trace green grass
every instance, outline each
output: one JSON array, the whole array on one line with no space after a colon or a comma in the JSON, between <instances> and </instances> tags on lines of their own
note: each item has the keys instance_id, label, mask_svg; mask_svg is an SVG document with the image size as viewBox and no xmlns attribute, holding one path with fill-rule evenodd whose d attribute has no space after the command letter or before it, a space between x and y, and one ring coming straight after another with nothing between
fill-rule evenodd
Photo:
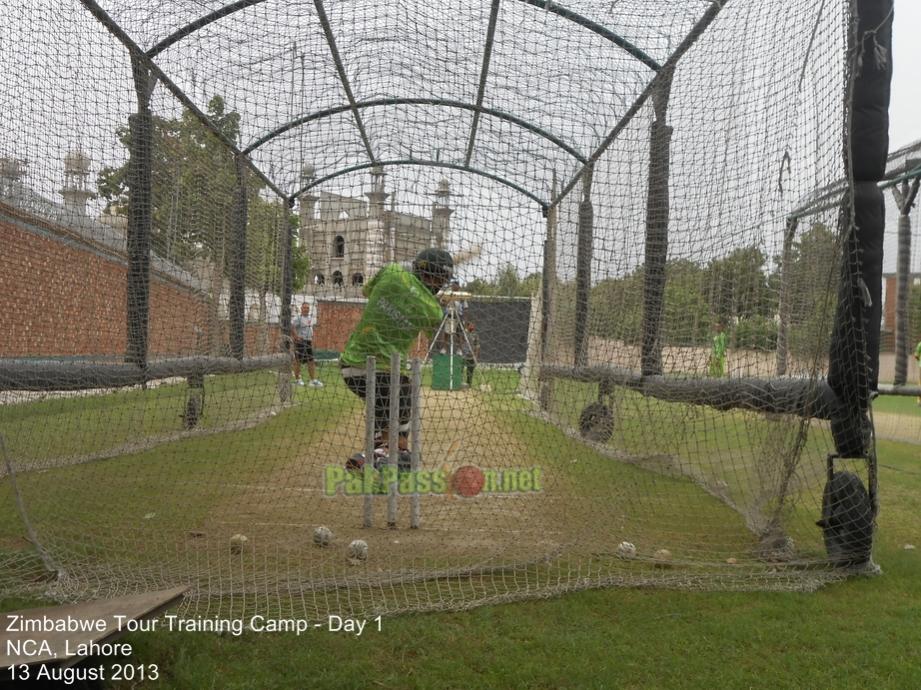
<instances>
[{"instance_id":1,"label":"green grass","mask_svg":"<svg viewBox=\"0 0 921 690\"><path fill-rule=\"evenodd\" d=\"M136 663L158 663L162 677L156 683L111 685L118 688L644 688L811 688L916 687L921 673L921 648L917 622L921 616L921 550L903 550L903 544L921 542L921 472L916 445L879 442L881 509L876 554L885 574L878 578L849 580L812 593L711 593L629 589L594 590L552 599L483 607L463 613L433 613L384 618L382 633L370 623L362 637L316 630L303 636L247 633L241 637L161 632L129 635ZM103 463L119 463L120 492L128 492L130 505L170 488L191 496L213 481L214 466L206 459L222 453L222 471L272 461L266 440L310 422L305 408L294 407L256 429L180 441L155 450ZM530 440L538 463L558 462L557 450L581 446L522 413L522 404L508 395L498 401L494 411L522 439ZM590 493L633 481L648 481L649 472L620 463L603 461L582 451L567 477L577 490ZM689 520L724 521L727 532L736 530L737 515L680 477L659 477L654 482L670 495L680 495ZM25 479L25 490L35 499L53 488L80 480L79 468L67 468ZM515 372L483 372L480 381L510 395L518 381ZM341 405L314 419L318 429L358 403L336 395ZM629 445L640 442L639 420L626 421L621 440ZM85 514L95 506L76 499L64 506L70 515ZM570 392L573 409L593 395L588 386ZM741 433L740 421L726 414L727 440ZM6 598L0 608L8 610L37 602ZM0 525L16 519L5 502L0 509ZM177 471L187 478L188 487L175 488ZM111 519L137 518L136 513L112 514ZM60 510L48 501L43 510ZM694 433L693 424L680 433Z\"/></svg>"},{"instance_id":2,"label":"green grass","mask_svg":"<svg viewBox=\"0 0 921 690\"><path fill-rule=\"evenodd\" d=\"M320 376L331 386L341 386L340 394L326 395L321 406L310 404L315 389L294 388L295 404L253 427L216 434L195 435L168 442L154 442L158 433L177 433L183 429L177 413L185 399L185 385L74 399L56 399L0 408L8 452L14 462L75 455L80 457L133 439L141 428L141 439L151 440L149 448L115 457L18 474L17 485L38 533L56 532L61 543L71 543L83 531L92 526L107 542L108 558L118 557L130 563L151 559L134 546L145 533L153 540L168 540L193 528L215 505L232 499L234 490L226 484L270 470L279 460L278 438L296 439L334 425L344 413L361 405L344 387L332 368L320 368ZM206 412L201 427L217 427L269 408L274 402L277 379L275 372L258 372L208 378ZM0 558L30 548L22 539L23 529L7 478L0 482ZM119 539L120 534L132 534L132 539ZM0 578L13 578L0 569Z\"/></svg>"},{"instance_id":3,"label":"green grass","mask_svg":"<svg viewBox=\"0 0 921 690\"><path fill-rule=\"evenodd\" d=\"M873 408L874 412L880 412L904 415L912 417L921 417L921 406L918 406L916 397L910 396L880 395L873 403Z\"/></svg>"},{"instance_id":4,"label":"green grass","mask_svg":"<svg viewBox=\"0 0 921 690\"><path fill-rule=\"evenodd\" d=\"M186 383L177 383L146 391L138 389L74 398L51 398L38 402L0 406L0 427L13 431L7 433L8 453L19 461L38 461L64 456L97 454L143 438L182 431L182 415L188 390ZM277 379L275 373L262 371L230 376L211 376L206 379L205 415L201 419L200 428L205 429L221 427L231 421L246 417L270 407L275 399Z\"/></svg>"},{"instance_id":5,"label":"green grass","mask_svg":"<svg viewBox=\"0 0 921 690\"><path fill-rule=\"evenodd\" d=\"M917 471L915 448L901 444L880 443L888 467L882 470L883 503L876 554L885 571L883 577L853 579L810 594L719 593L618 589L581 592L554 599L484 607L467 612L412 615L383 619L383 633L368 628L361 637L313 630L304 636L246 633L240 638L199 633L146 633L127 636L135 649L134 662L158 663L162 676L157 683L111 687L190 688L573 688L917 688L921 658L917 622L921 613L920 551L905 551L901 546L921 531L921 473ZM0 603L6 611L27 602L10 599Z\"/></svg>"}]
</instances>

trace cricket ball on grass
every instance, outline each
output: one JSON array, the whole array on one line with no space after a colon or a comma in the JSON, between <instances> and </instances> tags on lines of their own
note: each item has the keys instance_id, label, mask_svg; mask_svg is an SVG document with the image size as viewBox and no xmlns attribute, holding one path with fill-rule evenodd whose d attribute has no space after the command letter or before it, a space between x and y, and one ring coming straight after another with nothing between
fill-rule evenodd
<instances>
[{"instance_id":1,"label":"cricket ball on grass","mask_svg":"<svg viewBox=\"0 0 921 690\"><path fill-rule=\"evenodd\" d=\"M314 544L320 547L328 546L332 540L333 534L329 528L325 526L319 526L314 529L313 536L313 540Z\"/></svg>"},{"instance_id":2,"label":"cricket ball on grass","mask_svg":"<svg viewBox=\"0 0 921 690\"><path fill-rule=\"evenodd\" d=\"M241 554L249 539L244 535L240 534L235 534L230 537L230 550L232 554Z\"/></svg>"},{"instance_id":3,"label":"cricket ball on grass","mask_svg":"<svg viewBox=\"0 0 921 690\"><path fill-rule=\"evenodd\" d=\"M671 567L672 555L670 550L664 548L656 551L653 556L656 566L664 568Z\"/></svg>"},{"instance_id":4,"label":"cricket ball on grass","mask_svg":"<svg viewBox=\"0 0 921 690\"><path fill-rule=\"evenodd\" d=\"M635 545L631 543L626 541L622 541L617 548L617 555L623 558L635 558L637 551Z\"/></svg>"},{"instance_id":5,"label":"cricket ball on grass","mask_svg":"<svg viewBox=\"0 0 921 690\"><path fill-rule=\"evenodd\" d=\"M362 540L353 540L348 547L347 553L349 564L356 565L362 563L367 560L368 554L368 544Z\"/></svg>"}]
</instances>

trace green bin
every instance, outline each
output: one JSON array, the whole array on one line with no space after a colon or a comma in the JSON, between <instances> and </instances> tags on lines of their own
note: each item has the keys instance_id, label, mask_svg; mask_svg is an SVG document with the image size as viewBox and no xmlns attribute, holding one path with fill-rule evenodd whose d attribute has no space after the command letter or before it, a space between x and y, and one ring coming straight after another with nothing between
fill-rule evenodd
<instances>
[{"instance_id":1,"label":"green bin","mask_svg":"<svg viewBox=\"0 0 921 690\"><path fill-rule=\"evenodd\" d=\"M462 357L458 355L452 356L445 354L436 354L432 357L433 369L432 388L436 390L459 390L463 381L463 370L464 362Z\"/></svg>"}]
</instances>

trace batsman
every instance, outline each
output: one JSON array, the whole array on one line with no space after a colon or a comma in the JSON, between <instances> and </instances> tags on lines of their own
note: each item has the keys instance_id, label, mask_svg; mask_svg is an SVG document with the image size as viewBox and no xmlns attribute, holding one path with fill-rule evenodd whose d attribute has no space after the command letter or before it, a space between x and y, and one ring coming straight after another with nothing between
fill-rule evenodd
<instances>
[{"instance_id":1,"label":"batsman","mask_svg":"<svg viewBox=\"0 0 921 690\"><path fill-rule=\"evenodd\" d=\"M454 264L451 254L443 249L429 248L419 253L413 261L411 272L398 264L389 264L379 271L362 289L368 302L356 327L350 336L340 359L341 371L346 387L364 400L367 392L367 357L374 356L377 362L389 363L392 353L399 353L404 362L408 357L409 348L421 331L430 337L441 322L443 310L436 296L452 277ZM389 405L391 384L399 386L399 466L408 465L407 449L411 408L411 380L403 374L398 382L391 382L389 370L377 370L375 374L374 403L375 465L385 461L392 441L389 437ZM359 453L350 458L346 466L348 470L362 471L365 457Z\"/></svg>"}]
</instances>

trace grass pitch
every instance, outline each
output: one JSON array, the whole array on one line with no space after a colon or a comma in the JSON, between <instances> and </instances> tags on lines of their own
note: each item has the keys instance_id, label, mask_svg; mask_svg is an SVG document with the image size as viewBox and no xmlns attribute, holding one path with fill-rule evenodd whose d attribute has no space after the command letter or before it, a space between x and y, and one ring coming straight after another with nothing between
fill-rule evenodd
<instances>
[{"instance_id":1,"label":"grass pitch","mask_svg":"<svg viewBox=\"0 0 921 690\"><path fill-rule=\"evenodd\" d=\"M915 687L921 662L917 623L921 609L921 469L918 446L883 441L879 443L881 511L875 557L884 569L883 577L851 580L826 587L814 594L688 592L621 588L573 593L557 599L481 607L468 612L419 614L383 618L381 633L370 625L362 636L318 631L305 639L291 635L246 633L239 638L198 633L150 633L129 636L136 663L158 663L162 676L156 683L115 685L111 687L192 688L292 688L315 687L447 688L844 687ZM136 526L188 522L190 514L205 523L218 507L232 504L238 490L233 481L214 482L215 470L227 478L263 466L265 476L285 471L277 439L289 433L323 433L360 408L346 396L333 396L322 409L297 407L254 428L218 435L184 439L115 460L93 463L95 477L117 482L111 492L127 498L107 508L106 519L127 521ZM674 485L669 493L686 493L679 506L722 540L739 531L731 523L737 514L681 477L670 477L574 451L564 479L581 492L611 497L611 487L649 480ZM86 476L84 466L69 466L20 477L36 515L53 516L63 509L75 519L101 511L98 503L60 490ZM548 442L543 423L518 411L509 399L495 410L505 421L508 438L530 439L535 460L552 462L569 441L553 436L557 450ZM0 506L4 555L30 553L8 493ZM514 375L494 373L494 391L514 391ZM600 515L585 514L580 521L585 532L599 531ZM163 512L163 492L178 494L176 513ZM9 610L34 602L7 597L1 605ZM648 523L667 533L667 513ZM59 445L57 454L80 450ZM131 551L123 553L130 571ZM73 414L87 415L78 404ZM6 478L0 491L10 490Z\"/></svg>"}]
</instances>

